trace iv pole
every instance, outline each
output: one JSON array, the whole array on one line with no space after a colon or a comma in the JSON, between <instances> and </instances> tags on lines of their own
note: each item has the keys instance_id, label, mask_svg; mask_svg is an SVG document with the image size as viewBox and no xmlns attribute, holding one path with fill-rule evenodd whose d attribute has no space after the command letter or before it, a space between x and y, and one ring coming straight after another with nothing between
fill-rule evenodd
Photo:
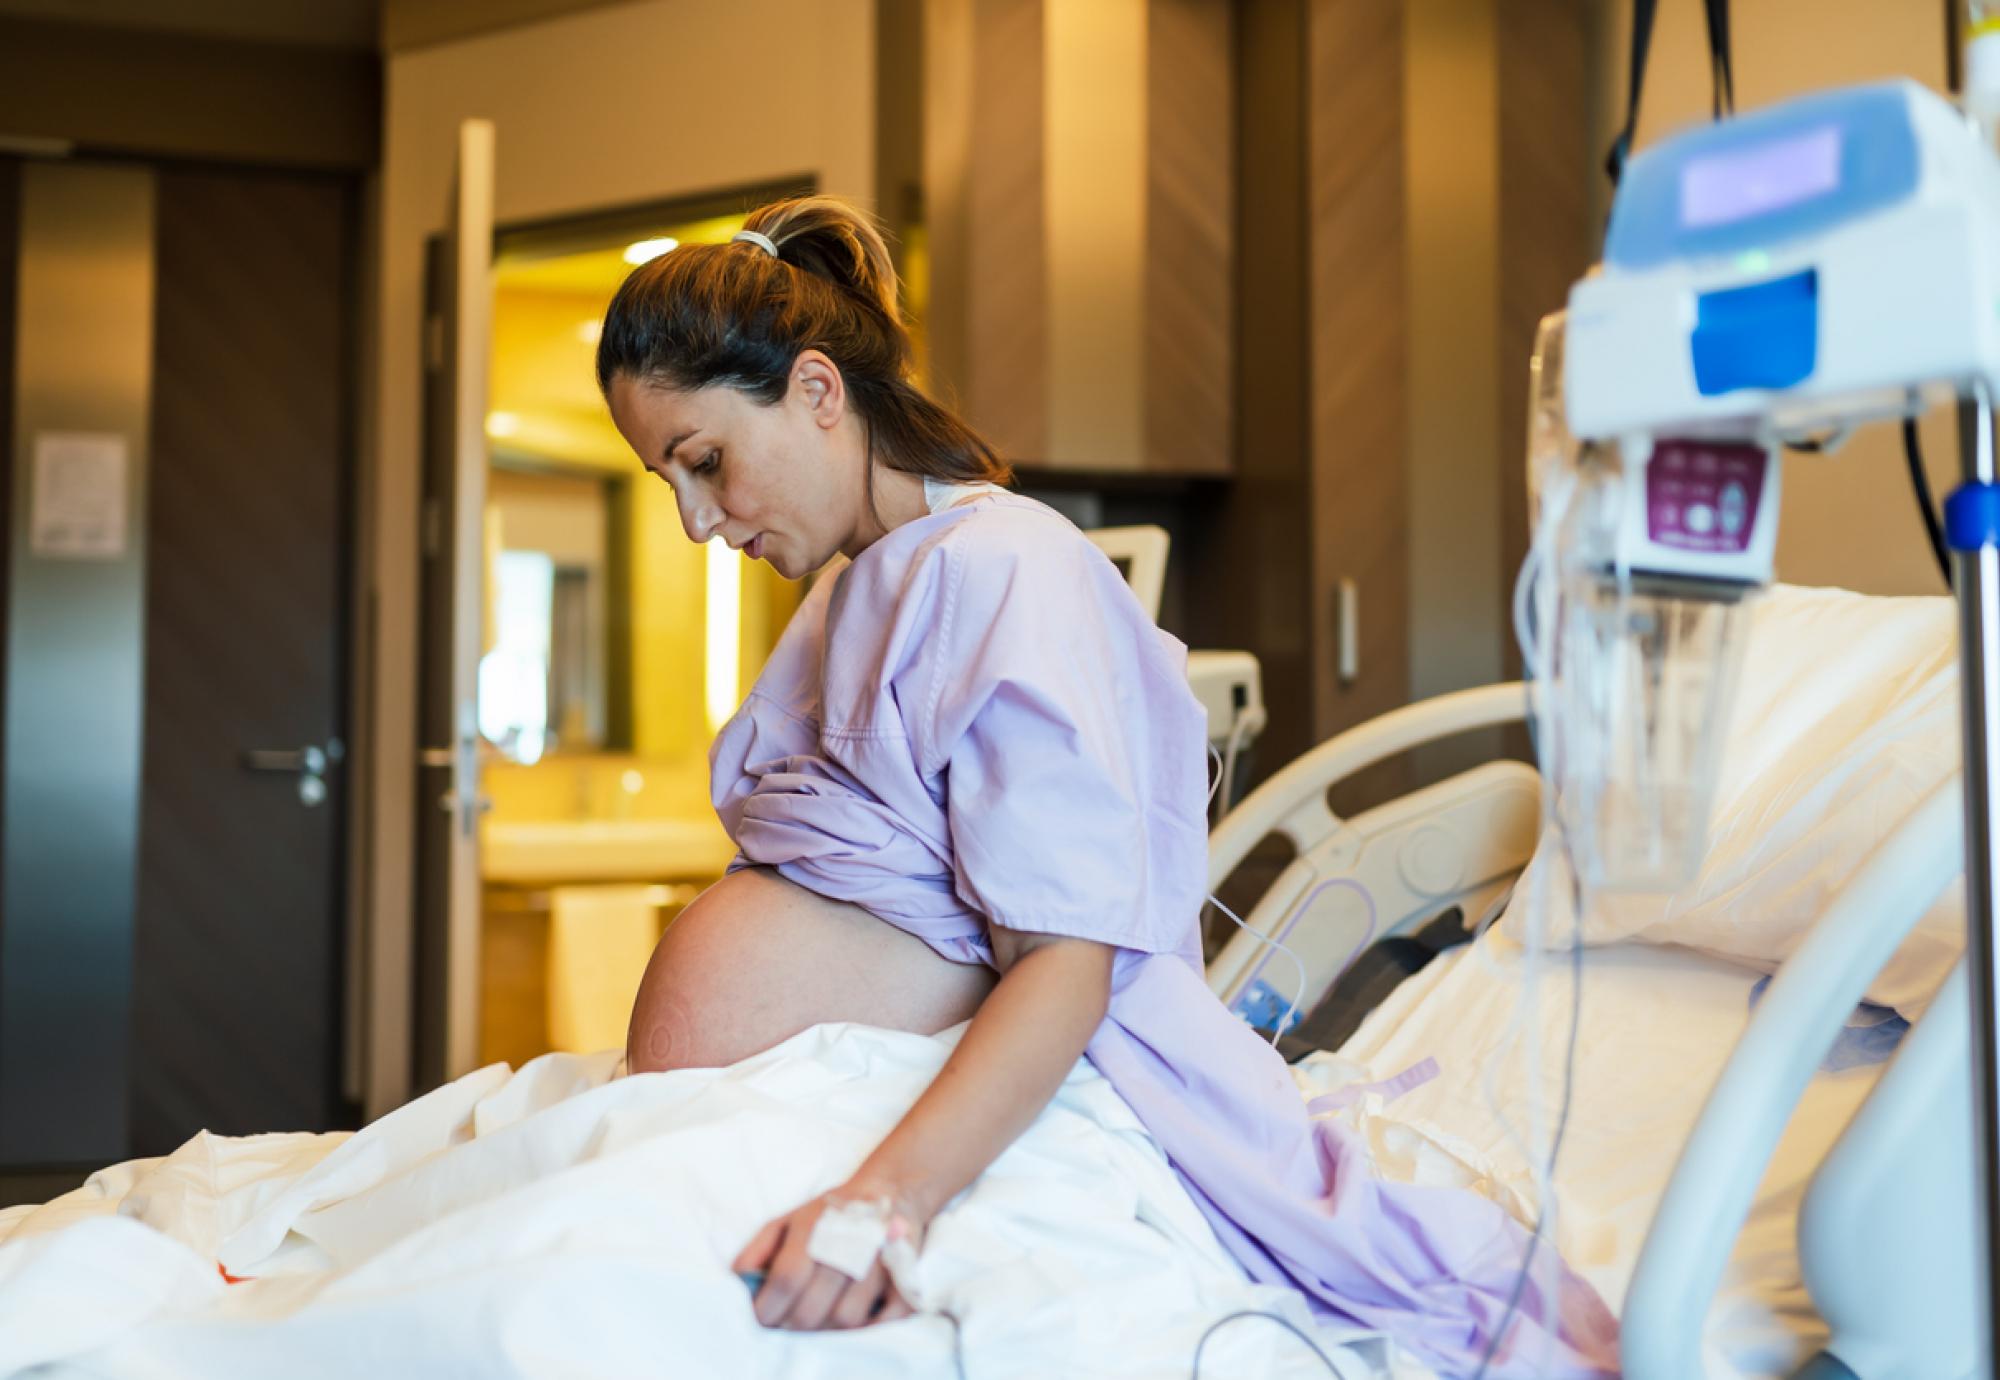
<instances>
[{"instance_id":1,"label":"iv pole","mask_svg":"<svg viewBox=\"0 0 2000 1380\"><path fill-rule=\"evenodd\" d=\"M1996 900L2000 891L2000 786L1992 770L1992 752L2000 740L2000 483L1996 483L1993 397L1982 381L1959 403L1958 424L1962 483L1945 502L1946 538L1955 555L1959 603L1965 828L1966 950L1971 1010L1975 1202L1980 1243L1974 1267L1981 1273L1975 1295L1985 1305L1978 1338L1982 1374L1993 1376L2000 1364L2000 1218L2000 1013L2000 936L1996 936ZM1948 0L1946 32L1950 84L1990 148L2000 107L2000 38L1980 1Z\"/></svg>"},{"instance_id":2,"label":"iv pole","mask_svg":"<svg viewBox=\"0 0 2000 1380\"><path fill-rule=\"evenodd\" d=\"M2000 1311L1993 1289L2000 1273L2000 1115L2000 1019L1996 1019L1996 999L2000 999L2000 947L1995 934L1996 880L2000 880L2000 785L1990 768L1994 746L2000 743L2000 484L1996 484L1992 401L1982 383L1959 408L1961 462L1965 481L1946 501L1946 539L1956 553L1960 613L1961 691L1964 755L1967 947L1973 1037L1972 1064L1979 1223L1984 1247L1977 1262L1984 1275L1977 1295L1986 1305L1979 1338L1984 1374L1993 1375L2000 1355Z\"/></svg>"}]
</instances>

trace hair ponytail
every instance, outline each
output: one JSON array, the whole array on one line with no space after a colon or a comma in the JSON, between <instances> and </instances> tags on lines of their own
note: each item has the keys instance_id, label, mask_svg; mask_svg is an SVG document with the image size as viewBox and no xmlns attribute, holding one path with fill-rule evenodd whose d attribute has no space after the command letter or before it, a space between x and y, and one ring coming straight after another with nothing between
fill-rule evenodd
<instances>
[{"instance_id":1,"label":"hair ponytail","mask_svg":"<svg viewBox=\"0 0 2000 1380\"><path fill-rule=\"evenodd\" d=\"M897 283L889 249L879 232L853 208L831 197L806 197L772 203L751 214L743 228L760 233L777 245L777 258L827 280L901 330Z\"/></svg>"},{"instance_id":2,"label":"hair ponytail","mask_svg":"<svg viewBox=\"0 0 2000 1380\"><path fill-rule=\"evenodd\" d=\"M875 459L901 471L954 482L1009 482L1012 469L972 427L914 385L910 336L900 314L893 263L879 230L860 211L833 197L815 196L778 201L753 212L744 225L775 244L775 256L753 242L690 245L665 253L632 271L607 310L595 367L601 391L621 375L686 391L717 384L739 389L766 406L785 395L793 361L806 349L819 349L839 368Z\"/></svg>"}]
</instances>

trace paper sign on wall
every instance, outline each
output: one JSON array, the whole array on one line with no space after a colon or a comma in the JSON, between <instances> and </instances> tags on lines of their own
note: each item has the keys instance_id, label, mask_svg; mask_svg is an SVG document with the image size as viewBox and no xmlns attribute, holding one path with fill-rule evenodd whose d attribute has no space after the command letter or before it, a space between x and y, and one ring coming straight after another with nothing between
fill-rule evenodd
<instances>
[{"instance_id":1,"label":"paper sign on wall","mask_svg":"<svg viewBox=\"0 0 2000 1380\"><path fill-rule=\"evenodd\" d=\"M113 433L45 432L35 437L32 498L31 551L36 556L75 559L117 559L126 553L128 541L128 446L125 436Z\"/></svg>"}]
</instances>

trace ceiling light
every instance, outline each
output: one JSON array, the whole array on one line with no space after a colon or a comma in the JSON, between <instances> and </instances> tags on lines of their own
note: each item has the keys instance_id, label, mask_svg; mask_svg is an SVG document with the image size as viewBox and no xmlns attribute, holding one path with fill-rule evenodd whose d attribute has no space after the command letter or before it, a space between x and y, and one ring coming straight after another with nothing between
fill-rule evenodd
<instances>
[{"instance_id":1,"label":"ceiling light","mask_svg":"<svg viewBox=\"0 0 2000 1380\"><path fill-rule=\"evenodd\" d=\"M672 237L659 237L639 240L627 246L623 253L624 262L635 266L643 264L676 248L679 242Z\"/></svg>"},{"instance_id":2,"label":"ceiling light","mask_svg":"<svg viewBox=\"0 0 2000 1380\"><path fill-rule=\"evenodd\" d=\"M520 418L511 412L496 411L488 414L485 423L485 429L489 437L503 439L516 435L520 429Z\"/></svg>"},{"instance_id":3,"label":"ceiling light","mask_svg":"<svg viewBox=\"0 0 2000 1380\"><path fill-rule=\"evenodd\" d=\"M577 337L584 344L594 346L599 343L602 332L602 321L596 318L584 320L577 328Z\"/></svg>"}]
</instances>

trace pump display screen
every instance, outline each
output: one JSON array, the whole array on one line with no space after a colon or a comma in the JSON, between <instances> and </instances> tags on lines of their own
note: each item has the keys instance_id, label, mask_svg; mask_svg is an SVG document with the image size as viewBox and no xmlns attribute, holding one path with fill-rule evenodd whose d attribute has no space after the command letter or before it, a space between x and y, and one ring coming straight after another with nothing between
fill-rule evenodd
<instances>
[{"instance_id":1,"label":"pump display screen","mask_svg":"<svg viewBox=\"0 0 2000 1380\"><path fill-rule=\"evenodd\" d=\"M1841 182L1841 129L1831 124L1792 136L1692 159L1680 171L1680 216L1683 228L1694 229L1729 224L1796 205L1835 190Z\"/></svg>"}]
</instances>

